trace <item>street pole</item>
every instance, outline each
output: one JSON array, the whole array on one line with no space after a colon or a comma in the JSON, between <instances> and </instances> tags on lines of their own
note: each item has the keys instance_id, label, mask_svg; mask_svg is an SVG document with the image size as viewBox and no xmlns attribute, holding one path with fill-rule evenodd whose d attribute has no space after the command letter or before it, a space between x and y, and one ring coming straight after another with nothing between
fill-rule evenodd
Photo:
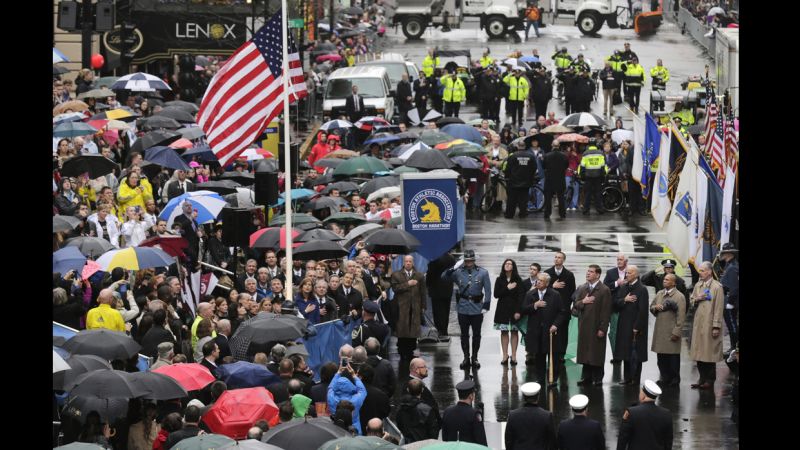
<instances>
[{"instance_id":1,"label":"street pole","mask_svg":"<svg viewBox=\"0 0 800 450\"><path fill-rule=\"evenodd\" d=\"M82 52L81 50L82 67L91 69L91 49L94 23L92 11L92 4L91 0L83 0L82 5Z\"/></svg>"},{"instance_id":2,"label":"street pole","mask_svg":"<svg viewBox=\"0 0 800 450\"><path fill-rule=\"evenodd\" d=\"M329 6L329 16L330 34L333 35L335 29L334 24L335 23L334 16L334 0L330 0Z\"/></svg>"},{"instance_id":3,"label":"street pole","mask_svg":"<svg viewBox=\"0 0 800 450\"><path fill-rule=\"evenodd\" d=\"M282 56L283 60L282 69L283 97L284 132L284 154L285 176L284 181L285 193L284 191L285 199L284 207L286 221L285 222L286 244L286 271L287 277L285 289L287 300L293 300L292 289L293 262L292 253L292 221L291 194L292 188L291 177L290 126L289 122L291 115L289 103L289 78L290 74L289 63L288 40L288 15L287 0L282 0Z\"/></svg>"}]
</instances>

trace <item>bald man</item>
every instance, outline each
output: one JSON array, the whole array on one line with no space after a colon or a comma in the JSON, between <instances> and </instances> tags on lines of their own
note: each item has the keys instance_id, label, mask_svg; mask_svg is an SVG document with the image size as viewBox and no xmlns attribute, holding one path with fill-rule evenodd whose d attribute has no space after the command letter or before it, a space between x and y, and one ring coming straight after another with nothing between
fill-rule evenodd
<instances>
[{"instance_id":1,"label":"bald man","mask_svg":"<svg viewBox=\"0 0 800 450\"><path fill-rule=\"evenodd\" d=\"M97 301L99 306L88 311L86 318L86 329L107 329L113 331L126 332L125 323L120 312L111 306L114 300L113 291L110 289L102 289L98 295Z\"/></svg>"},{"instance_id":2,"label":"bald man","mask_svg":"<svg viewBox=\"0 0 800 450\"><path fill-rule=\"evenodd\" d=\"M202 302L197 305L197 315L191 327L191 336L192 348L194 348L198 340L197 335L197 328L199 324L203 319L207 319L212 320L215 310L215 304L206 302ZM217 337L217 332L212 330L212 339Z\"/></svg>"},{"instance_id":3,"label":"bald man","mask_svg":"<svg viewBox=\"0 0 800 450\"><path fill-rule=\"evenodd\" d=\"M625 283L617 291L617 295L613 298L614 308L620 313L617 326L616 353L617 357L623 360L623 379L620 383L621 385L640 384L642 363L648 360L648 319L649 304L648 291L639 279L639 269L633 265L628 265L626 269ZM637 355L635 362L632 357L634 349Z\"/></svg>"},{"instance_id":4,"label":"bald man","mask_svg":"<svg viewBox=\"0 0 800 450\"><path fill-rule=\"evenodd\" d=\"M620 287L625 284L625 274L628 261L628 257L621 252L616 258L616 268L607 270L603 282L611 291L612 300L615 298ZM614 307L609 324L609 332L608 336L611 344L612 354L612 363L617 364L621 363L621 358L618 358L616 352L616 332L618 320L618 311Z\"/></svg>"}]
</instances>

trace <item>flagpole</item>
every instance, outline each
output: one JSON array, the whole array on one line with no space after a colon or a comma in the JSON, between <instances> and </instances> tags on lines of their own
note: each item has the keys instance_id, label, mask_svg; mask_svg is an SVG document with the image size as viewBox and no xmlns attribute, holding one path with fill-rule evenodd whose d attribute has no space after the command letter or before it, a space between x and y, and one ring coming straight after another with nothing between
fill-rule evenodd
<instances>
[{"instance_id":1,"label":"flagpole","mask_svg":"<svg viewBox=\"0 0 800 450\"><path fill-rule=\"evenodd\" d=\"M289 64L288 41L288 15L287 0L281 0L282 16L282 51L283 65L282 72L283 94L284 140L284 184L285 190L284 194L285 198L284 208L285 214L286 250L286 281L285 291L287 300L293 300L292 289L293 275L292 244L293 244L291 231L292 227L291 178L290 133L291 132L289 122L290 113L289 106Z\"/></svg>"}]
</instances>

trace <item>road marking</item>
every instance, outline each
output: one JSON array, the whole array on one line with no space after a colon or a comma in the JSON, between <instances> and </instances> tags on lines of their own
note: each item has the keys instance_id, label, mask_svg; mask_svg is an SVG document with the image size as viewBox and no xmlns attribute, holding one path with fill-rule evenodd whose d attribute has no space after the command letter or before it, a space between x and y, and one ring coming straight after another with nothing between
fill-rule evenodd
<instances>
[{"instance_id":1,"label":"road marking","mask_svg":"<svg viewBox=\"0 0 800 450\"><path fill-rule=\"evenodd\" d=\"M577 247L577 233L561 233L561 245L562 245L561 249L563 252L576 253ZM604 234L602 233L596 233L599 234Z\"/></svg>"},{"instance_id":2,"label":"road marking","mask_svg":"<svg viewBox=\"0 0 800 450\"><path fill-rule=\"evenodd\" d=\"M513 252L517 252L519 249L519 245L522 234L507 234L505 238L504 245L502 252L504 253Z\"/></svg>"},{"instance_id":3,"label":"road marking","mask_svg":"<svg viewBox=\"0 0 800 450\"><path fill-rule=\"evenodd\" d=\"M634 247L632 236L630 233L618 233L617 236L619 249L620 253L629 254L633 254L635 250Z\"/></svg>"}]
</instances>

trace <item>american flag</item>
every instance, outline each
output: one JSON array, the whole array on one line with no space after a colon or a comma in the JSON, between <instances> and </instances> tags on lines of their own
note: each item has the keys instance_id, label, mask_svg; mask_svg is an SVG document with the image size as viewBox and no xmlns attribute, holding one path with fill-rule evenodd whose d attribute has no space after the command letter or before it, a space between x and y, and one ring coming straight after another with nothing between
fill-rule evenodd
<instances>
[{"instance_id":1,"label":"american flag","mask_svg":"<svg viewBox=\"0 0 800 450\"><path fill-rule=\"evenodd\" d=\"M729 114L728 123L726 128L724 145L725 149L725 155L726 165L730 167L735 174L738 169L738 152L739 154L738 140L735 133L734 126L734 118L732 114Z\"/></svg>"},{"instance_id":2,"label":"american flag","mask_svg":"<svg viewBox=\"0 0 800 450\"><path fill-rule=\"evenodd\" d=\"M708 100L706 126L706 141L705 154L711 159L711 167L724 177L725 165L724 147L723 143L724 139L724 118L719 112L715 94L708 81L707 88Z\"/></svg>"},{"instance_id":3,"label":"american flag","mask_svg":"<svg viewBox=\"0 0 800 450\"><path fill-rule=\"evenodd\" d=\"M247 147L283 109L283 81L281 76L283 61L282 36L282 13L280 9L250 40L238 49L211 81L201 104L197 117L197 122L206 134L207 142L223 167L244 151ZM308 95L298 52L291 35L289 35L289 88L290 102L295 102Z\"/></svg>"}]
</instances>

